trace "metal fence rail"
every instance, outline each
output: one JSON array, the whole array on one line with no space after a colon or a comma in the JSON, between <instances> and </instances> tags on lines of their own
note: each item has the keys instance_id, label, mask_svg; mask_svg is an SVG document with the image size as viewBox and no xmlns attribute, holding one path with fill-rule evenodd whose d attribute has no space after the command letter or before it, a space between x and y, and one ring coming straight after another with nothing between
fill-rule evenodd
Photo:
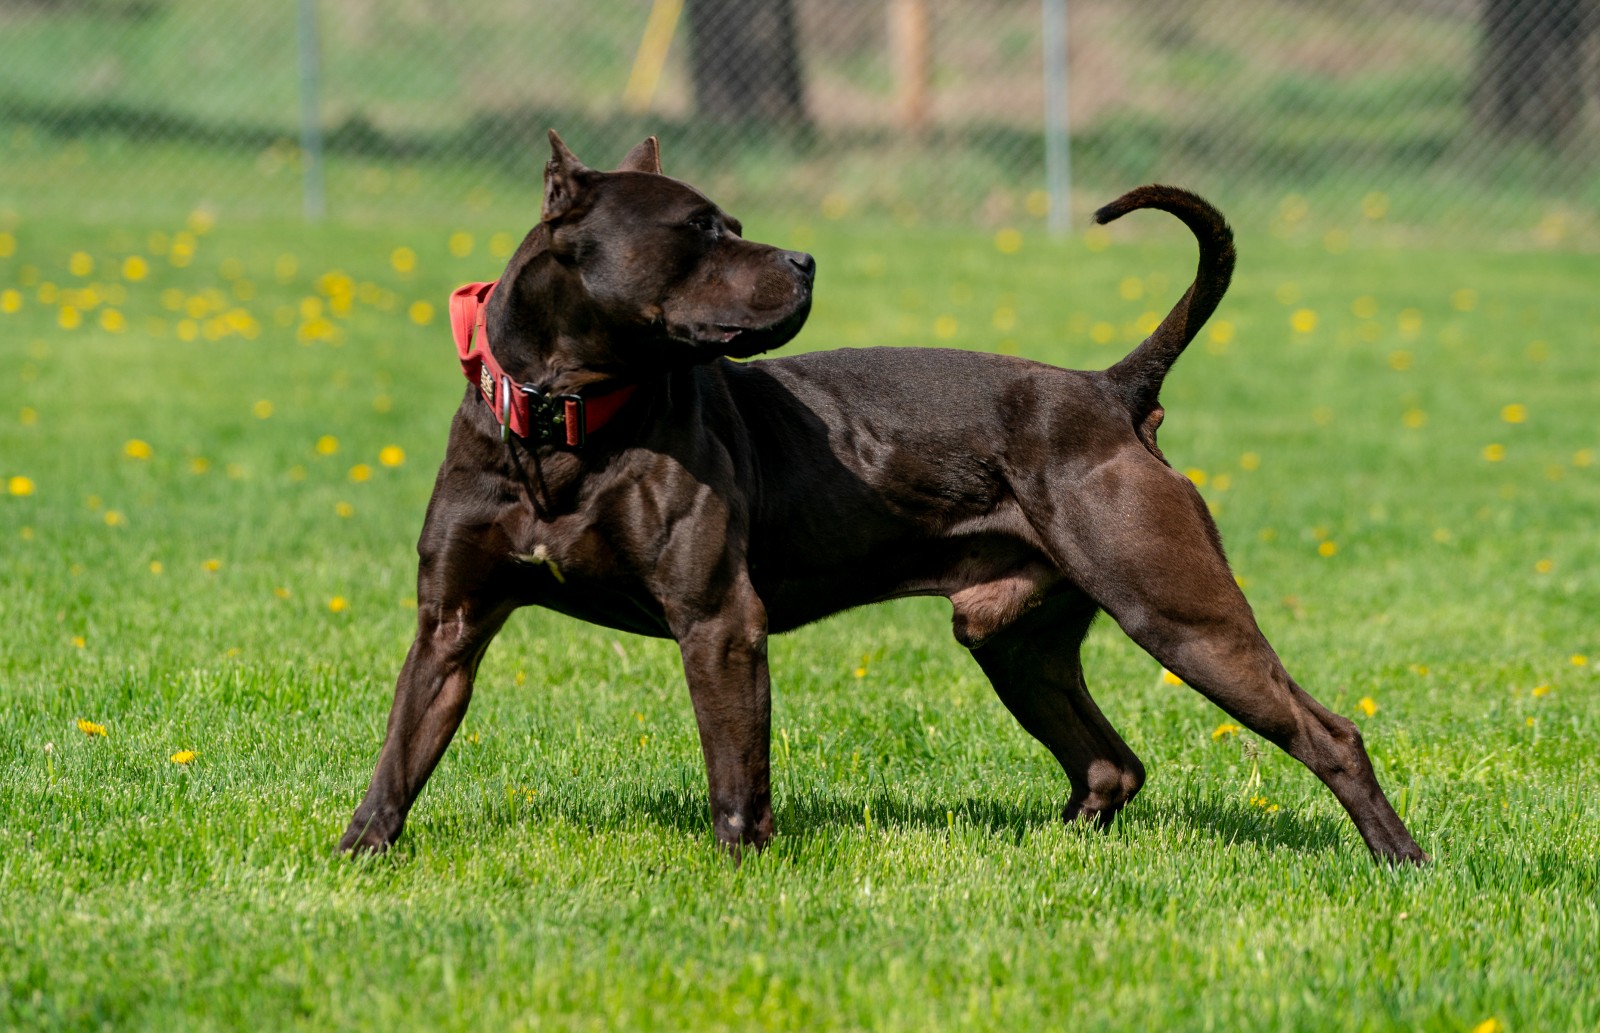
<instances>
[{"instance_id":1,"label":"metal fence rail","mask_svg":"<svg viewBox=\"0 0 1600 1033\"><path fill-rule=\"evenodd\" d=\"M337 217L428 216L528 204L549 125L598 165L649 132L661 135L669 169L741 209L993 224L1062 223L1130 184L1152 180L1183 182L1228 204L1270 202L1279 221L1334 233L1381 224L1428 238L1472 231L1526 245L1593 245L1600 236L1600 11L1595 0L852 0L303 0L266 4L233 0L0 0L0 206L111 218L204 202L242 214L275 216L325 209ZM1074 207L1061 203L1070 176Z\"/></svg>"}]
</instances>

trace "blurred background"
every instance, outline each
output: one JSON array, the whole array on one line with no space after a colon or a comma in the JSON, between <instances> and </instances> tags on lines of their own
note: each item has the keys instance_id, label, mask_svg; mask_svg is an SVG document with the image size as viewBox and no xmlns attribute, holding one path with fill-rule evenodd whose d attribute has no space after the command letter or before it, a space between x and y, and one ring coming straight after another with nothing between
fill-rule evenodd
<instances>
[{"instance_id":1,"label":"blurred background","mask_svg":"<svg viewBox=\"0 0 1600 1033\"><path fill-rule=\"evenodd\" d=\"M1600 242L1600 8L1591 0L485 0L461 4L431 0L0 0L0 212L109 221L207 210L228 217L441 218L528 219L551 125L592 165L610 165L641 135L660 135L668 172L694 182L734 211L986 227L1082 227L1090 210L1128 187L1151 179L1184 184L1281 233L1320 235L1332 251L1363 236L1406 244L1590 248Z\"/></svg>"}]
</instances>

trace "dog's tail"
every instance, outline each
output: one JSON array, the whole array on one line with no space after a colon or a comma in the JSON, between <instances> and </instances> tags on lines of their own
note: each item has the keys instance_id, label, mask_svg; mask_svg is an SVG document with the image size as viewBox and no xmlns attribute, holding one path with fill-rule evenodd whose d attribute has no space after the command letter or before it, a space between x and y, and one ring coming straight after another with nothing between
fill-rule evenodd
<instances>
[{"instance_id":1,"label":"dog's tail","mask_svg":"<svg viewBox=\"0 0 1600 1033\"><path fill-rule=\"evenodd\" d=\"M1122 398L1148 446L1154 447L1154 431L1161 418L1158 395L1166 374L1217 307L1229 285L1236 257L1230 228L1222 214L1207 201L1188 191L1171 186L1153 185L1136 188L1095 212L1095 221L1103 225L1139 209L1154 208L1176 215L1195 235L1199 245L1199 262L1194 282L1151 335L1105 373Z\"/></svg>"}]
</instances>

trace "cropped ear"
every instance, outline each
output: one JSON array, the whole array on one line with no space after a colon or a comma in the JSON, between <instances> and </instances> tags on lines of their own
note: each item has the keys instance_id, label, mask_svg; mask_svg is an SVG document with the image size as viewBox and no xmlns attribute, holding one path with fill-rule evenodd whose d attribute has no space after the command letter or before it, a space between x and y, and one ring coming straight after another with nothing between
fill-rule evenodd
<instances>
[{"instance_id":1,"label":"cropped ear","mask_svg":"<svg viewBox=\"0 0 1600 1033\"><path fill-rule=\"evenodd\" d=\"M581 163L566 146L554 129L550 129L549 136L553 155L545 167L544 188L541 215L542 221L551 222L564 218L578 209L589 182L595 174Z\"/></svg>"},{"instance_id":2,"label":"cropped ear","mask_svg":"<svg viewBox=\"0 0 1600 1033\"><path fill-rule=\"evenodd\" d=\"M615 171L625 171L661 174L662 170L660 161L658 140L653 134L631 149Z\"/></svg>"}]
</instances>

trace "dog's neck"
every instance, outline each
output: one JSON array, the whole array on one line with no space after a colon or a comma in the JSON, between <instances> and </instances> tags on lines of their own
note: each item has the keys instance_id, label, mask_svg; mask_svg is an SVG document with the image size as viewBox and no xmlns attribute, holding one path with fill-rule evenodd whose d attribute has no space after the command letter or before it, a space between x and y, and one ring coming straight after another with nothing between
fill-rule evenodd
<instances>
[{"instance_id":1,"label":"dog's neck","mask_svg":"<svg viewBox=\"0 0 1600 1033\"><path fill-rule=\"evenodd\" d=\"M613 346L615 331L602 323L573 271L543 251L524 263L513 262L490 300L485 327L497 362L515 379L552 394L574 393L603 381L627 379L628 368Z\"/></svg>"}]
</instances>

